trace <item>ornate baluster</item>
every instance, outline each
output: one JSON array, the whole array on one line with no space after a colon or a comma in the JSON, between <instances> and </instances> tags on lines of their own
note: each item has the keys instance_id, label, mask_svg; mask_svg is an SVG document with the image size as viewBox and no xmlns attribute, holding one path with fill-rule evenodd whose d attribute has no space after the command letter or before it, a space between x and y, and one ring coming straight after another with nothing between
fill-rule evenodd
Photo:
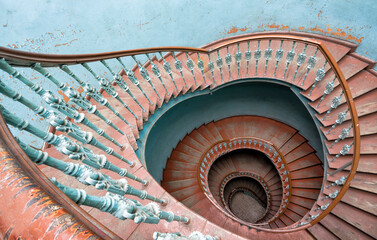
<instances>
[{"instance_id":1,"label":"ornate baluster","mask_svg":"<svg viewBox=\"0 0 377 240\"><path fill-rule=\"evenodd\" d=\"M229 82L231 79L231 72L230 65L232 61L232 57L229 53L229 50L227 45L227 55L225 57L225 61L228 67L229 78Z\"/></svg>"},{"instance_id":2,"label":"ornate baluster","mask_svg":"<svg viewBox=\"0 0 377 240\"><path fill-rule=\"evenodd\" d=\"M70 118L74 119L75 121L83 124L87 126L93 130L99 135L102 136L108 140L112 142L121 148L123 148L123 146L118 142L107 134L104 130L99 128L92 123L92 122L85 117L84 113L79 113L78 111L67 104L61 99L57 97L49 91L46 91L44 95L42 97L45 101L47 103L52 107L56 109Z\"/></svg>"},{"instance_id":3,"label":"ornate baluster","mask_svg":"<svg viewBox=\"0 0 377 240\"><path fill-rule=\"evenodd\" d=\"M204 64L200 57L200 55L201 54L197 53L198 58L197 65L200 70L202 74L203 80L205 84L205 86L207 85L204 72Z\"/></svg>"},{"instance_id":4,"label":"ornate baluster","mask_svg":"<svg viewBox=\"0 0 377 240\"><path fill-rule=\"evenodd\" d=\"M326 95L328 95L332 92L334 88L334 84L336 79L336 75L332 81L327 83L324 93L324 94L321 98L319 102L316 107L317 109L321 103L324 99Z\"/></svg>"},{"instance_id":5,"label":"ornate baluster","mask_svg":"<svg viewBox=\"0 0 377 240\"><path fill-rule=\"evenodd\" d=\"M281 40L280 48L276 51L275 55L276 63L274 72L273 77L277 76L276 75L277 68L280 61L283 56L284 52L283 48L282 50L283 40Z\"/></svg>"},{"instance_id":6,"label":"ornate baluster","mask_svg":"<svg viewBox=\"0 0 377 240\"><path fill-rule=\"evenodd\" d=\"M343 90L339 96L334 98L330 107L331 107L327 112L323 118L322 120L326 120L325 119L328 115L329 114L331 113L332 109L336 109L340 104L341 102L341 98L344 93Z\"/></svg>"},{"instance_id":7,"label":"ornate baluster","mask_svg":"<svg viewBox=\"0 0 377 240\"><path fill-rule=\"evenodd\" d=\"M300 67L305 61L307 56L306 56L305 52L307 48L307 44L305 44L303 52L298 55L297 62L297 67L292 80L293 83L295 79L297 74Z\"/></svg>"},{"instance_id":8,"label":"ornate baluster","mask_svg":"<svg viewBox=\"0 0 377 240\"><path fill-rule=\"evenodd\" d=\"M331 203L326 203L328 204L325 204L321 206L320 206L316 209L313 210L316 211L322 210L323 211L327 209L330 204Z\"/></svg>"},{"instance_id":9,"label":"ornate baluster","mask_svg":"<svg viewBox=\"0 0 377 240\"><path fill-rule=\"evenodd\" d=\"M350 129L354 126L351 125L350 127L346 129L345 127L341 132L341 133L338 137L329 147L331 149L333 146L334 145L340 141L340 140L344 140L349 134Z\"/></svg>"},{"instance_id":10,"label":"ornate baluster","mask_svg":"<svg viewBox=\"0 0 377 240\"><path fill-rule=\"evenodd\" d=\"M313 56L309 57L308 63L307 70L305 74L304 78L301 84L301 86L303 86L306 79L310 70L314 67L317 61L316 55L318 51L318 48L317 48Z\"/></svg>"},{"instance_id":11,"label":"ornate baluster","mask_svg":"<svg viewBox=\"0 0 377 240\"><path fill-rule=\"evenodd\" d=\"M156 77L158 77L166 92L167 96L170 96L170 94L167 89L164 82L163 81L161 77L161 74L159 70L157 65L154 64L150 57L148 53L146 55L148 59L151 64L151 68L153 73L154 73Z\"/></svg>"},{"instance_id":12,"label":"ornate baluster","mask_svg":"<svg viewBox=\"0 0 377 240\"><path fill-rule=\"evenodd\" d=\"M27 79L15 69L8 64L3 57L1 60L0 58L0 69L1 69L6 72L13 77L18 79L33 90L36 93L41 96L45 93L45 90L40 86L34 83Z\"/></svg>"},{"instance_id":13,"label":"ornate baluster","mask_svg":"<svg viewBox=\"0 0 377 240\"><path fill-rule=\"evenodd\" d=\"M249 63L251 59L252 55L252 52L250 50L250 41L248 41L248 47L246 52L245 50L245 57L247 65L247 71L246 76L248 76L249 68Z\"/></svg>"},{"instance_id":14,"label":"ornate baluster","mask_svg":"<svg viewBox=\"0 0 377 240\"><path fill-rule=\"evenodd\" d=\"M194 231L187 237L184 236L180 233L166 233L154 232L153 236L153 240L219 240L219 238L218 237L214 237L209 235L205 235L200 232L196 231Z\"/></svg>"},{"instance_id":15,"label":"ornate baluster","mask_svg":"<svg viewBox=\"0 0 377 240\"><path fill-rule=\"evenodd\" d=\"M110 109L114 114L120 118L125 122L126 122L124 118L118 112L113 109L106 99L104 99L102 95L94 88L93 89L96 93L96 95L101 95L101 101L97 101L97 99L93 98L94 100ZM129 88L119 74L118 73L115 77L114 75L114 81L124 90L135 100L133 96L129 90ZM85 83L78 78L66 65L62 65L58 67L65 72L73 78L83 87L87 86L86 85L86 83ZM127 107L126 107L128 111L130 111L137 120L138 118L134 113L132 110Z\"/></svg>"},{"instance_id":16,"label":"ornate baluster","mask_svg":"<svg viewBox=\"0 0 377 240\"><path fill-rule=\"evenodd\" d=\"M44 164L51 167L55 168L70 176L75 177L77 180L86 185L91 185L98 189L103 189L107 191L122 195L128 194L140 197L142 199L148 198L147 199L161 203L164 203L164 201L148 194L144 191L136 189L129 185L126 179L115 180L105 174L100 173L87 165L77 164L62 161L49 156L48 153L40 151L30 147L16 138L16 139L20 146L30 158L34 162L39 165ZM126 169L122 169L126 172L123 176L133 179L143 184L143 185L147 185L148 181L140 179L132 174L128 173Z\"/></svg>"},{"instance_id":17,"label":"ornate baluster","mask_svg":"<svg viewBox=\"0 0 377 240\"><path fill-rule=\"evenodd\" d=\"M339 191L335 190L337 191L335 191L332 193L331 193L328 195L322 198L322 200L329 199L329 198L333 199L336 198L339 193Z\"/></svg>"},{"instance_id":18,"label":"ornate baluster","mask_svg":"<svg viewBox=\"0 0 377 240\"><path fill-rule=\"evenodd\" d=\"M161 52L159 52L159 54L161 57L164 63L163 66L164 70L168 73L172 80L175 87L178 93L179 91L177 87L176 83L173 77L170 64L165 60Z\"/></svg>"},{"instance_id":19,"label":"ornate baluster","mask_svg":"<svg viewBox=\"0 0 377 240\"><path fill-rule=\"evenodd\" d=\"M347 179L347 177L343 176L341 177L333 183L325 187L328 188L329 188L336 185L339 186L344 185L344 184Z\"/></svg>"},{"instance_id":20,"label":"ornate baluster","mask_svg":"<svg viewBox=\"0 0 377 240\"><path fill-rule=\"evenodd\" d=\"M296 43L297 42L293 41L292 48L287 54L286 59L287 64L286 65L283 77L283 79L285 78L288 68L290 64L293 60L296 53L295 54L294 48Z\"/></svg>"},{"instance_id":21,"label":"ornate baluster","mask_svg":"<svg viewBox=\"0 0 377 240\"><path fill-rule=\"evenodd\" d=\"M353 142L349 145L345 144L338 154L329 161L332 162L337 158L342 155L343 156L349 153L350 150L354 143Z\"/></svg>"},{"instance_id":22,"label":"ornate baluster","mask_svg":"<svg viewBox=\"0 0 377 240\"><path fill-rule=\"evenodd\" d=\"M327 134L329 134L331 130L333 130L336 126L341 124L345 121L347 113L348 113L349 109L348 109L344 112L339 113L337 120L335 122L332 127L328 130Z\"/></svg>"},{"instance_id":23,"label":"ornate baluster","mask_svg":"<svg viewBox=\"0 0 377 240\"><path fill-rule=\"evenodd\" d=\"M209 61L208 64L209 71L210 71L212 75L212 79L215 87L216 85L216 84L214 76L214 64L211 60L210 54L208 54Z\"/></svg>"},{"instance_id":24,"label":"ornate baluster","mask_svg":"<svg viewBox=\"0 0 377 240\"><path fill-rule=\"evenodd\" d=\"M186 64L187 66L190 70L193 76L194 82L195 82L195 86L197 86L197 82L195 76L193 68L194 70L194 63L193 61L189 56L187 52L185 52L186 58L187 59Z\"/></svg>"},{"instance_id":25,"label":"ornate baluster","mask_svg":"<svg viewBox=\"0 0 377 240\"><path fill-rule=\"evenodd\" d=\"M254 57L256 61L255 76L257 76L258 72L258 63L261 56L260 44L260 40L258 40L258 43L257 50L254 51Z\"/></svg>"},{"instance_id":26,"label":"ornate baluster","mask_svg":"<svg viewBox=\"0 0 377 240\"><path fill-rule=\"evenodd\" d=\"M144 91L140 85L140 83L132 70L130 70L124 65L123 61L119 58L117 58L118 62L121 64L125 71L127 76L134 85L137 86L144 96L148 101L151 106L152 104L152 102L151 101Z\"/></svg>"},{"instance_id":27,"label":"ornate baluster","mask_svg":"<svg viewBox=\"0 0 377 240\"><path fill-rule=\"evenodd\" d=\"M235 60L237 63L237 67L238 73L237 75L239 79L240 75L240 63L242 59L242 54L239 50L239 43L237 43L237 50L238 50L236 54L235 52Z\"/></svg>"},{"instance_id":28,"label":"ornate baluster","mask_svg":"<svg viewBox=\"0 0 377 240\"><path fill-rule=\"evenodd\" d=\"M77 91L72 88L65 85L55 78L42 67L39 63L32 64L32 68L44 76L51 81L62 90L65 94L65 95L69 97L71 101L80 107L97 116L123 135L125 134L108 119L103 116L96 108L96 106L94 106L85 98L80 95ZM133 127L127 122L126 122L131 128Z\"/></svg>"},{"instance_id":29,"label":"ornate baluster","mask_svg":"<svg viewBox=\"0 0 377 240\"><path fill-rule=\"evenodd\" d=\"M175 54L173 51L172 53L175 60L175 63L174 64L176 68L180 73L183 80L186 88L188 88L188 86L184 77L183 71L183 67L181 61L177 59Z\"/></svg>"},{"instance_id":30,"label":"ornate baluster","mask_svg":"<svg viewBox=\"0 0 377 240\"><path fill-rule=\"evenodd\" d=\"M310 92L309 92L308 96L311 96L312 91L313 91L317 84L317 83L321 81L325 75L325 67L327 63L327 60L326 60L322 68L318 69L316 75L315 81L311 88Z\"/></svg>"},{"instance_id":31,"label":"ornate baluster","mask_svg":"<svg viewBox=\"0 0 377 240\"><path fill-rule=\"evenodd\" d=\"M132 56L133 59L136 63L139 69L139 71L143 78L149 83L160 100L161 100L161 98L159 94L155 88L152 81L146 68L144 68L141 64L136 58L135 56Z\"/></svg>"},{"instance_id":32,"label":"ornate baluster","mask_svg":"<svg viewBox=\"0 0 377 240\"><path fill-rule=\"evenodd\" d=\"M188 223L189 219L185 217L182 217L175 215L171 212L166 212L162 211L156 203L149 203L145 206L141 205L138 201L129 199L112 193L108 193L103 197L99 197L92 195L87 194L84 190L80 189L76 189L62 185L54 178L50 180L70 198L78 204L97 208L102 211L110 213L121 220L130 219L134 220L135 223L142 223L140 222L155 224L159 223L160 220L163 219L169 222L174 221Z\"/></svg>"},{"instance_id":33,"label":"ornate baluster","mask_svg":"<svg viewBox=\"0 0 377 240\"><path fill-rule=\"evenodd\" d=\"M217 55L216 64L219 69L221 77L221 82L224 83L222 69L223 64L223 60L220 56L219 52L219 48L217 51Z\"/></svg>"},{"instance_id":34,"label":"ornate baluster","mask_svg":"<svg viewBox=\"0 0 377 240\"><path fill-rule=\"evenodd\" d=\"M270 59L272 55L272 49L270 48L271 44L271 40L269 40L269 44L268 48L264 51L265 63L265 69L264 76L266 76L267 70L268 62Z\"/></svg>"},{"instance_id":35,"label":"ornate baluster","mask_svg":"<svg viewBox=\"0 0 377 240\"><path fill-rule=\"evenodd\" d=\"M119 74L114 72L110 67L105 60L101 60L100 62L108 69L113 76L114 82L117 84L130 95L133 100L138 103L134 98L135 98L129 90L129 88L126 83ZM125 105L123 105L137 120L138 118L134 113L128 106L126 103Z\"/></svg>"}]
</instances>

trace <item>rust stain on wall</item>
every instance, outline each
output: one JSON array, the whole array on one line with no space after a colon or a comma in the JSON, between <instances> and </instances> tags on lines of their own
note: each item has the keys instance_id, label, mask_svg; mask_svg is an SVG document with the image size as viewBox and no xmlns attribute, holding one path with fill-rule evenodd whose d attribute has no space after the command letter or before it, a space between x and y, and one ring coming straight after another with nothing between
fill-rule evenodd
<instances>
[{"instance_id":1,"label":"rust stain on wall","mask_svg":"<svg viewBox=\"0 0 377 240\"><path fill-rule=\"evenodd\" d=\"M79 40L78 39L74 39L69 42L61 44L56 44L55 47L68 45L75 41Z\"/></svg>"},{"instance_id":2,"label":"rust stain on wall","mask_svg":"<svg viewBox=\"0 0 377 240\"><path fill-rule=\"evenodd\" d=\"M225 32L228 34L230 34L235 33L239 31L243 32L247 30L248 28L246 26L242 28L238 28L235 26L234 26L229 30Z\"/></svg>"}]
</instances>

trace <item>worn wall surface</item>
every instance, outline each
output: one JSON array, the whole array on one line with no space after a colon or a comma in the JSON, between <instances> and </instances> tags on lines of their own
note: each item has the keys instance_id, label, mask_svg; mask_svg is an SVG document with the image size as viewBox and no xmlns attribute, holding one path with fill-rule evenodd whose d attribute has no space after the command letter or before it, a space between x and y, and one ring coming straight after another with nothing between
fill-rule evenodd
<instances>
[{"instance_id":1,"label":"worn wall surface","mask_svg":"<svg viewBox=\"0 0 377 240\"><path fill-rule=\"evenodd\" d=\"M359 45L357 52L372 59L377 59L377 50L375 46L377 32L374 25L377 21L377 6L374 0L357 1L343 0L332 1L290 0L281 1L273 0L262 1L258 0L226 1L222 0L150 1L145 0L135 1L114 1L85 0L79 1L70 0L62 1L40 0L27 1L11 0L0 0L0 45L26 51L63 54L82 53L90 53L158 46L187 46L198 47L212 41L229 36L260 31L298 31L318 33L351 41ZM22 111L24 116L39 127L46 129L47 124L33 113L22 106L0 96L1 103L16 111ZM33 101L42 103L39 97L7 75L1 72L0 79L7 82L13 87L18 89ZM80 90L76 83L58 70L52 71L60 80ZM35 72L24 70L27 77L39 83L45 82L42 76ZM73 69L82 79L94 82L94 79L78 67ZM25 141L40 147L42 143L28 134L21 134ZM104 77L110 77L101 65L91 64L93 68ZM47 82L46 87L56 93L58 88ZM110 62L115 69L120 69L116 62Z\"/></svg>"}]
</instances>

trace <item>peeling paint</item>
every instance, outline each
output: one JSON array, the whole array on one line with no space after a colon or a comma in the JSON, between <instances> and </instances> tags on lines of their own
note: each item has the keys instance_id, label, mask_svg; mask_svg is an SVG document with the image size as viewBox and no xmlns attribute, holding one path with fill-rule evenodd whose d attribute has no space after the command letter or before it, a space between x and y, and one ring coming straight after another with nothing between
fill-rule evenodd
<instances>
[{"instance_id":1,"label":"peeling paint","mask_svg":"<svg viewBox=\"0 0 377 240\"><path fill-rule=\"evenodd\" d=\"M69 42L61 44L56 44L55 47L68 45L75 41L79 40L78 39L74 39Z\"/></svg>"},{"instance_id":2,"label":"peeling paint","mask_svg":"<svg viewBox=\"0 0 377 240\"><path fill-rule=\"evenodd\" d=\"M238 28L235 26L234 26L229 30L225 32L228 34L230 34L235 33L239 31L243 32L247 30L248 28L246 26L242 28Z\"/></svg>"}]
</instances>

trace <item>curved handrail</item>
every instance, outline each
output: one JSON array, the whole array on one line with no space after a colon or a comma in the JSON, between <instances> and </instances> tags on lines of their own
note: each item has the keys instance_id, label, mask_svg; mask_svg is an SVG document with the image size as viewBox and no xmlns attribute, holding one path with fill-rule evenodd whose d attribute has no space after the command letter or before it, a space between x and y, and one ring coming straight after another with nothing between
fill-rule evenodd
<instances>
[{"instance_id":1,"label":"curved handrail","mask_svg":"<svg viewBox=\"0 0 377 240\"><path fill-rule=\"evenodd\" d=\"M119 57L156 52L183 51L206 53L208 54L223 47L242 42L261 39L275 39L296 41L312 45L317 46L320 51L326 59L333 70L343 90L345 98L350 110L351 118L353 129L354 146L352 166L348 176L339 193L332 201L326 210L325 210L316 218L310 222L299 227L292 229L273 230L273 232L282 233L303 230L321 221L339 202L345 194L350 185L353 178L356 172L359 161L360 151L360 128L355 105L349 88L347 84L346 80L337 63L329 51L321 41L314 40L310 38L299 36L289 33L289 35L277 34L257 34L254 36L248 36L230 40L225 40L225 43L220 44L208 50L201 48L169 47L146 48L142 49L131 50L92 54L68 55L45 54L33 53L10 49L4 47L0 47L0 57L5 58L14 66L29 66L33 63L40 62L42 66L56 66L64 64L68 65L73 64L96 61ZM19 158L26 158L21 151L17 156ZM59 198L58 193L50 192L55 198ZM14 149L18 144L9 145L9 149ZM32 175L36 177L37 173ZM5 129L2 125L0 128ZM26 164L22 162L20 164Z\"/></svg>"}]
</instances>

